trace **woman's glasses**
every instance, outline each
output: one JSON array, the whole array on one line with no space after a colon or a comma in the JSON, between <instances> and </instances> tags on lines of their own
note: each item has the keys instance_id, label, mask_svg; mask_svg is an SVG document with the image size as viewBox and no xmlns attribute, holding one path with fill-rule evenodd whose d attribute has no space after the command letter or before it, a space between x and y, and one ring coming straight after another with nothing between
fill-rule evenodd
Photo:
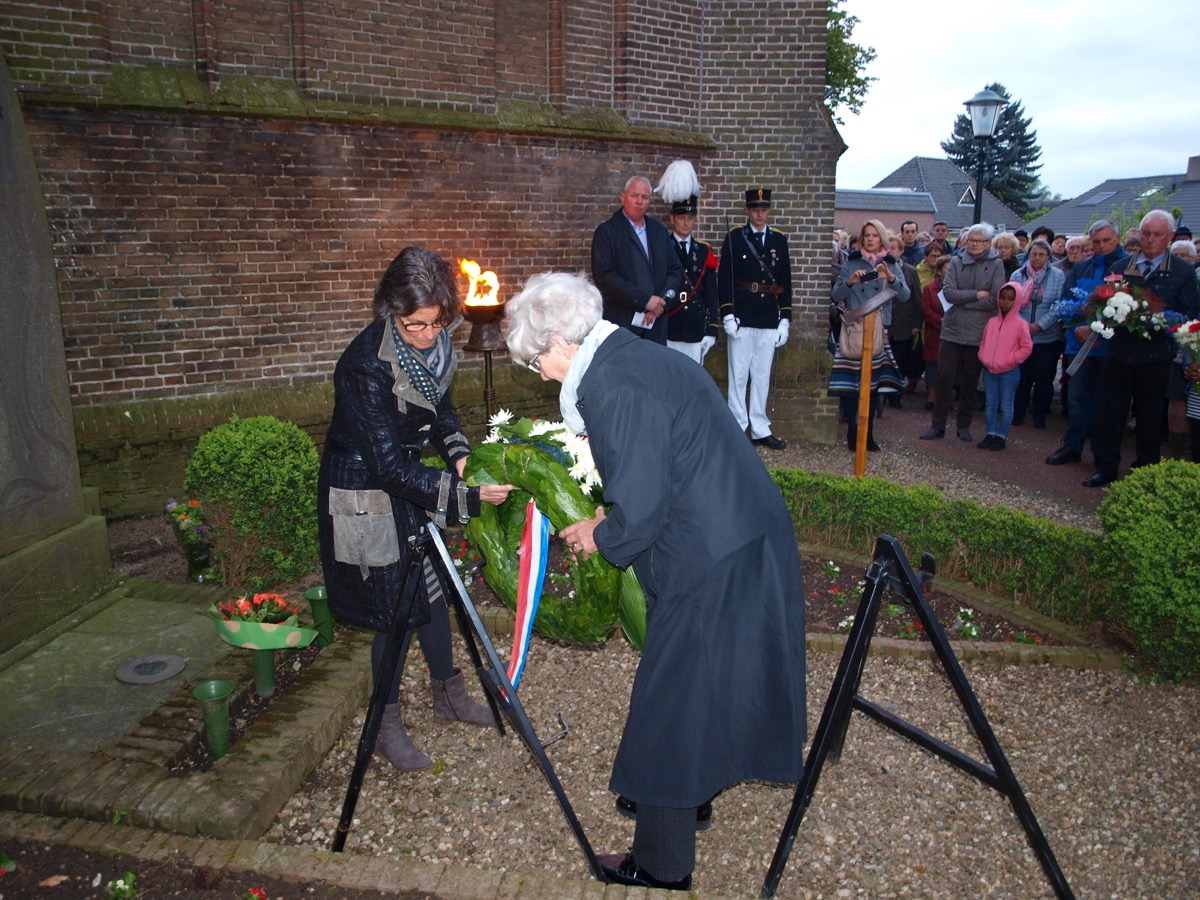
<instances>
[{"instance_id":1,"label":"woman's glasses","mask_svg":"<svg viewBox=\"0 0 1200 900\"><path fill-rule=\"evenodd\" d=\"M399 319L401 325L407 333L419 333L431 329L436 331L445 328L448 323L440 321L428 322L407 322Z\"/></svg>"},{"instance_id":2,"label":"woman's glasses","mask_svg":"<svg viewBox=\"0 0 1200 900\"><path fill-rule=\"evenodd\" d=\"M542 371L539 359L542 354L540 352L526 362L526 366L532 371L540 375Z\"/></svg>"}]
</instances>

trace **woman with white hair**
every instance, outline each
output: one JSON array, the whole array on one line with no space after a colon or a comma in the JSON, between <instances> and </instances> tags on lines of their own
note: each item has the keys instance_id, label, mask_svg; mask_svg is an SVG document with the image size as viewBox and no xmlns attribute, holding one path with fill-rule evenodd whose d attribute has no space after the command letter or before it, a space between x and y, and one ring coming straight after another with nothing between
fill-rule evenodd
<instances>
[{"instance_id":1,"label":"woman with white hair","mask_svg":"<svg viewBox=\"0 0 1200 900\"><path fill-rule=\"evenodd\" d=\"M577 433L587 433L609 508L560 531L570 550L585 557L597 551L616 567L634 566L648 603L645 645L632 690L628 715L609 786L637 807L632 852L599 857L609 883L690 890L698 809L730 784L749 779L794 783L802 776L806 727L804 605L802 574L792 522L779 491L709 375L685 357L602 320L600 294L585 276L554 272L534 276L506 308L505 334L511 355L547 380L561 381L559 404L564 421Z\"/></svg>"},{"instance_id":2,"label":"woman with white hair","mask_svg":"<svg viewBox=\"0 0 1200 900\"><path fill-rule=\"evenodd\" d=\"M959 398L956 421L957 435L963 441L973 441L970 426L976 407L979 379L982 367L977 353L986 323L997 308L997 296L1006 279L1003 265L992 245L993 229L987 222L970 226L967 237L967 251L954 257L947 272L942 293L949 306L943 320L939 353L937 391L930 429L919 436L923 441L944 438L956 377L959 385Z\"/></svg>"}]
</instances>

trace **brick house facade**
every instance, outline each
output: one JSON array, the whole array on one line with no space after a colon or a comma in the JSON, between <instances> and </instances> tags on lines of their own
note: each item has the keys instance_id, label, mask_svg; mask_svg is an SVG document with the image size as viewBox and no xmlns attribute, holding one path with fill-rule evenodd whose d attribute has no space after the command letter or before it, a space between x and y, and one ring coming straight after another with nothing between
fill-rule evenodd
<instances>
[{"instance_id":1,"label":"brick house facade","mask_svg":"<svg viewBox=\"0 0 1200 900\"><path fill-rule=\"evenodd\" d=\"M823 323L836 158L844 147L822 104L827 2L790 0L669 3L546 0L330 3L326 0L169 0L10 2L0 17L0 47L17 90L42 185L53 238L70 387L84 483L99 486L106 511L116 514L152 509L194 438L233 411L292 418L320 437L328 410L328 380L341 349L368 320L370 292L390 258L403 246L420 243L451 259L470 257L497 271L507 294L531 274L551 268L587 269L591 230L612 211L628 174L658 176L672 158L691 158L705 188L697 234L717 245L727 225L742 221L741 190L760 183L776 188L774 224L791 236L797 298L794 334L781 368L777 404L784 434L829 440L833 429L824 396ZM498 365L500 401L523 411L554 409L548 387ZM469 431L481 430L477 359L466 357L456 397ZM708 366L723 383L723 356ZM156 447L172 457L155 468Z\"/></svg>"}]
</instances>

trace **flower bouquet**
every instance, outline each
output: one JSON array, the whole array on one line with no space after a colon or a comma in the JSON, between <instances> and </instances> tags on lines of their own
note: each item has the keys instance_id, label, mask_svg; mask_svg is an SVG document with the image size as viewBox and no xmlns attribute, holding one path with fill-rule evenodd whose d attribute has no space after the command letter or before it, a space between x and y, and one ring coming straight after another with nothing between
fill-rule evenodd
<instances>
[{"instance_id":1,"label":"flower bouquet","mask_svg":"<svg viewBox=\"0 0 1200 900\"><path fill-rule=\"evenodd\" d=\"M298 627L299 611L280 594L260 593L217 602L208 607L207 614L213 618L218 635L231 645L254 651L256 690L260 696L268 697L274 694L274 650L307 647L318 636L315 629Z\"/></svg>"},{"instance_id":2,"label":"flower bouquet","mask_svg":"<svg viewBox=\"0 0 1200 900\"><path fill-rule=\"evenodd\" d=\"M499 508L488 504L465 528L468 539L485 557L484 577L509 608L516 610L519 563L516 551L524 530L527 501L531 495L556 530L593 515L602 501L602 488L586 437L577 436L561 423L524 418L515 420L511 413L503 409L488 422L492 429L482 445L473 452L465 470L470 484L510 483L518 487ZM631 569L618 571L598 553L585 560L568 557L567 566L573 587L563 596L543 594L533 626L546 637L571 643L598 644L606 640L619 616L629 640L641 649L645 628L645 597Z\"/></svg>"},{"instance_id":3,"label":"flower bouquet","mask_svg":"<svg viewBox=\"0 0 1200 900\"><path fill-rule=\"evenodd\" d=\"M1174 325L1168 330L1190 363L1200 363L1200 320L1187 320Z\"/></svg>"},{"instance_id":4,"label":"flower bouquet","mask_svg":"<svg viewBox=\"0 0 1200 900\"><path fill-rule=\"evenodd\" d=\"M1106 339L1111 339L1120 327L1131 334L1147 339L1158 333L1166 332L1171 326L1183 319L1181 314L1166 309L1152 292L1125 279L1123 275L1114 274L1107 277L1092 293L1083 310L1090 328Z\"/></svg>"},{"instance_id":5,"label":"flower bouquet","mask_svg":"<svg viewBox=\"0 0 1200 900\"><path fill-rule=\"evenodd\" d=\"M1175 325L1169 331L1189 364L1193 365L1200 364L1200 320L1188 320ZM1188 411L1189 418L1194 418L1196 404L1200 403L1200 382L1186 380Z\"/></svg>"}]
</instances>

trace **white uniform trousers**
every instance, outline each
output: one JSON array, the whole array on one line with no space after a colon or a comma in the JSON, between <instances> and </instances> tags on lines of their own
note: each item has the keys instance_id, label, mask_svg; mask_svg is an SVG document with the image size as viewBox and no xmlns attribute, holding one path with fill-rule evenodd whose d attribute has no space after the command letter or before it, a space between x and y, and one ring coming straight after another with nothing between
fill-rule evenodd
<instances>
[{"instance_id":1,"label":"white uniform trousers","mask_svg":"<svg viewBox=\"0 0 1200 900\"><path fill-rule=\"evenodd\" d=\"M766 411L777 330L741 327L737 338L727 339L728 376L728 405L738 424L743 430L749 425L751 438L758 439L771 435L771 424ZM746 404L747 380L749 380L749 413Z\"/></svg>"},{"instance_id":2,"label":"white uniform trousers","mask_svg":"<svg viewBox=\"0 0 1200 900\"><path fill-rule=\"evenodd\" d=\"M703 364L703 354L701 351L702 341L690 342L684 342L667 340L667 346L670 348L684 354L699 364Z\"/></svg>"}]
</instances>

